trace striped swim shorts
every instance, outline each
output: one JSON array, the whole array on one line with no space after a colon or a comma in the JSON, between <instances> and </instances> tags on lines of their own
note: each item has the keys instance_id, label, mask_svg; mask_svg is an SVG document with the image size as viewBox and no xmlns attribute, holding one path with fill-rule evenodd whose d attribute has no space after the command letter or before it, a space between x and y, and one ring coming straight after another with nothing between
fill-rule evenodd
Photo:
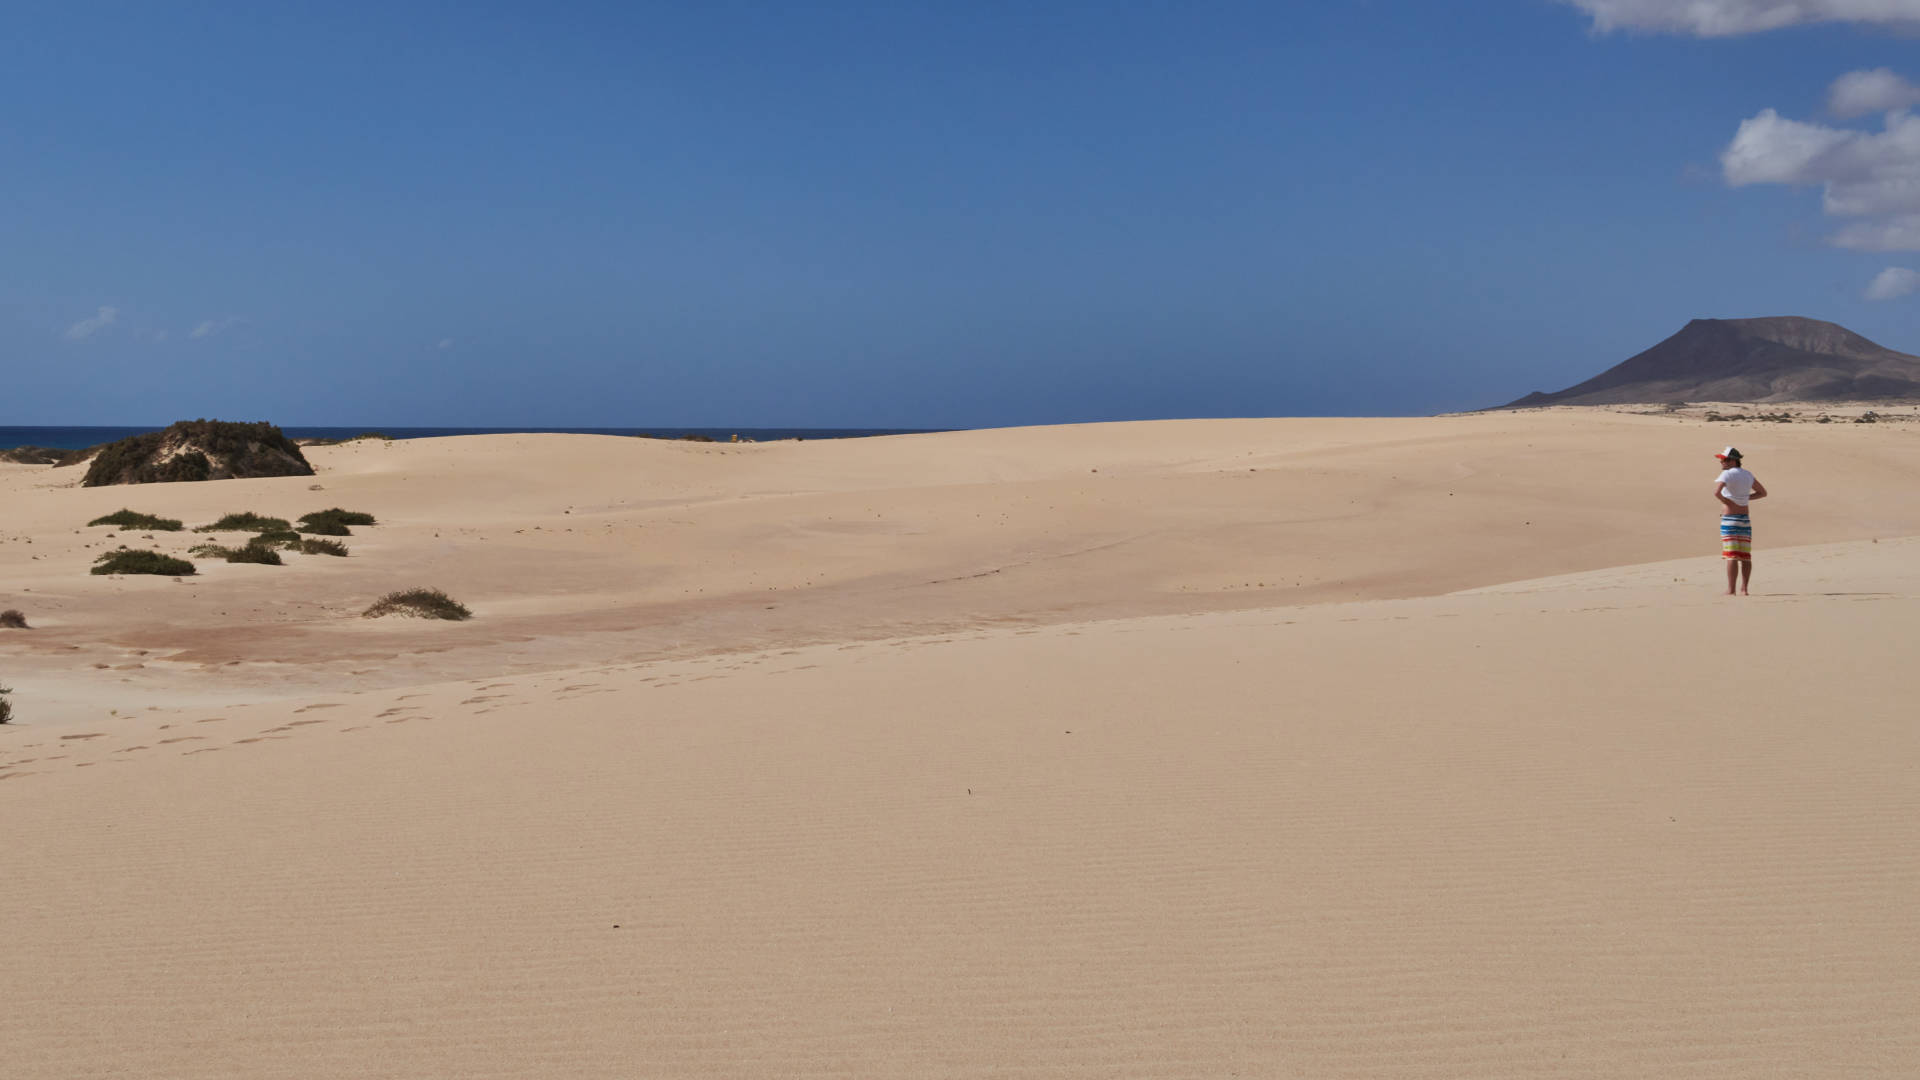
<instances>
[{"instance_id":1,"label":"striped swim shorts","mask_svg":"<svg viewBox=\"0 0 1920 1080\"><path fill-rule=\"evenodd\" d=\"M1729 559L1750 560L1752 551L1752 529L1750 517L1741 515L1722 515L1720 527L1723 557Z\"/></svg>"}]
</instances>

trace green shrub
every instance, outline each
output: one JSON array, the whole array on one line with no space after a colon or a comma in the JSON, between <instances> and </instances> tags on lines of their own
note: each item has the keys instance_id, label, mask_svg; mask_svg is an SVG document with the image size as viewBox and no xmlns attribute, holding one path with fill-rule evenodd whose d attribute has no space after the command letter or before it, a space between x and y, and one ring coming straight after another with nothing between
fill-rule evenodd
<instances>
[{"instance_id":1,"label":"green shrub","mask_svg":"<svg viewBox=\"0 0 1920 1080\"><path fill-rule=\"evenodd\" d=\"M90 573L96 575L133 574L147 574L167 576L187 576L195 573L196 569L191 562L148 550L121 549L100 555Z\"/></svg>"},{"instance_id":2,"label":"green shrub","mask_svg":"<svg viewBox=\"0 0 1920 1080\"><path fill-rule=\"evenodd\" d=\"M88 527L101 526L113 526L128 530L139 529L155 531L179 531L184 527L181 521L123 509L113 514L94 519L88 523Z\"/></svg>"},{"instance_id":3,"label":"green shrub","mask_svg":"<svg viewBox=\"0 0 1920 1080\"><path fill-rule=\"evenodd\" d=\"M346 525L373 526L377 524L376 518L371 513L350 511L335 507L303 515L299 520L306 521L322 518L332 518Z\"/></svg>"},{"instance_id":4,"label":"green shrub","mask_svg":"<svg viewBox=\"0 0 1920 1080\"><path fill-rule=\"evenodd\" d=\"M8 687L0 686L0 724L8 723L12 717L12 708L6 697L12 691Z\"/></svg>"},{"instance_id":5,"label":"green shrub","mask_svg":"<svg viewBox=\"0 0 1920 1080\"><path fill-rule=\"evenodd\" d=\"M253 532L258 533L291 531L291 524L284 519L259 515L251 512L227 514L214 523L196 528L195 532Z\"/></svg>"},{"instance_id":6,"label":"green shrub","mask_svg":"<svg viewBox=\"0 0 1920 1080\"><path fill-rule=\"evenodd\" d=\"M305 554L344 557L348 556L349 550L346 545L334 541L322 539L305 539L299 542L298 549Z\"/></svg>"},{"instance_id":7,"label":"green shrub","mask_svg":"<svg viewBox=\"0 0 1920 1080\"><path fill-rule=\"evenodd\" d=\"M189 555L198 558L218 558L230 563L249 563L267 565L284 565L279 553L271 546L250 542L239 547L231 547L213 544L200 544L189 550Z\"/></svg>"},{"instance_id":8,"label":"green shrub","mask_svg":"<svg viewBox=\"0 0 1920 1080\"><path fill-rule=\"evenodd\" d=\"M363 613L363 617L374 618L390 615L401 615L459 621L471 618L471 611L438 589L413 589L389 593L371 606Z\"/></svg>"},{"instance_id":9,"label":"green shrub","mask_svg":"<svg viewBox=\"0 0 1920 1080\"><path fill-rule=\"evenodd\" d=\"M278 551L263 544L250 543L241 547L228 550L223 557L229 563L241 563L280 566L284 563Z\"/></svg>"},{"instance_id":10,"label":"green shrub","mask_svg":"<svg viewBox=\"0 0 1920 1080\"><path fill-rule=\"evenodd\" d=\"M258 534L247 542L251 545L282 548L289 550L299 550L302 539L298 533L291 530L270 530Z\"/></svg>"},{"instance_id":11,"label":"green shrub","mask_svg":"<svg viewBox=\"0 0 1920 1080\"><path fill-rule=\"evenodd\" d=\"M349 511L339 508L332 508L314 512L302 516L297 527L303 532L316 535L343 536L352 534L348 526L372 526L377 524L375 517L369 513Z\"/></svg>"},{"instance_id":12,"label":"green shrub","mask_svg":"<svg viewBox=\"0 0 1920 1080\"><path fill-rule=\"evenodd\" d=\"M0 628L15 629L30 629L23 613L14 609L0 611Z\"/></svg>"}]
</instances>

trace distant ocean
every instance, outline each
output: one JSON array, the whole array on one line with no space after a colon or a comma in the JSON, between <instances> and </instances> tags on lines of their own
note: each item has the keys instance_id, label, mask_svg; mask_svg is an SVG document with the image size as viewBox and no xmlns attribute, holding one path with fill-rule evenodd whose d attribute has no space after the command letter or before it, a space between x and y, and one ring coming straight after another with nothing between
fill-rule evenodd
<instances>
[{"instance_id":1,"label":"distant ocean","mask_svg":"<svg viewBox=\"0 0 1920 1080\"><path fill-rule=\"evenodd\" d=\"M282 426L282 431L291 439L342 439L374 431L395 439L407 439L486 434L555 433L676 438L689 435L703 436L725 442L736 436L744 440L835 439L923 433L938 429L766 428L680 428L666 427L624 428L364 427L314 427ZM0 449L29 446L57 449L78 449L158 430L162 427L52 426L0 426Z\"/></svg>"}]
</instances>

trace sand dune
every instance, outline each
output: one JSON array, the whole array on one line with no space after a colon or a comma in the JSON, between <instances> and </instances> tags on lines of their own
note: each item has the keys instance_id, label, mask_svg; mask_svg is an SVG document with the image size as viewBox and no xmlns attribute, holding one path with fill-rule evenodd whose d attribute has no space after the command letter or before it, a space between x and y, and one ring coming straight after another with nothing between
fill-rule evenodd
<instances>
[{"instance_id":1,"label":"sand dune","mask_svg":"<svg viewBox=\"0 0 1920 1080\"><path fill-rule=\"evenodd\" d=\"M1206 421L735 447L543 436L353 445L316 452L319 478L102 491L56 488L46 469L1 469L0 605L23 607L43 630L0 633L0 667L26 723L0 731L7 1074L73 1076L1911 1076L1920 1066L1920 926L1909 916L1920 863L1905 641L1920 612L1920 438L1907 426L1748 426L1558 411L1418 420ZM76 527L122 505L204 521L225 510L370 509L387 523L351 538L355 557L265 568L217 564L193 584L84 576L104 532ZM1731 438L1778 495L1760 508L1758 596L1717 596L1707 452ZM441 584L479 612L467 625L369 623L352 614L387 587Z\"/></svg>"}]
</instances>

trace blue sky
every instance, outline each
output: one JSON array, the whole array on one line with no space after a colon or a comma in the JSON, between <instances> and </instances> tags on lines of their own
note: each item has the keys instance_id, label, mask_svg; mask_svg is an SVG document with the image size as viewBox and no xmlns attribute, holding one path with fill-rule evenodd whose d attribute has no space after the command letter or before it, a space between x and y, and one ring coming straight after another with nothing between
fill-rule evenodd
<instances>
[{"instance_id":1,"label":"blue sky","mask_svg":"<svg viewBox=\"0 0 1920 1080\"><path fill-rule=\"evenodd\" d=\"M13 9L0 48L0 351L8 366L0 424L158 424L196 415L302 424L565 426L975 426L1183 416L1423 413L1480 406L1575 383L1664 338L1690 318L1795 314L1835 320L1891 347L1920 353L1920 274L1920 194L1919 49L1920 6L1877 0L1704 0L1688 8L1658 0L1517 0L1470 4L1351 0L1330 3L68 4Z\"/></svg>"}]
</instances>

